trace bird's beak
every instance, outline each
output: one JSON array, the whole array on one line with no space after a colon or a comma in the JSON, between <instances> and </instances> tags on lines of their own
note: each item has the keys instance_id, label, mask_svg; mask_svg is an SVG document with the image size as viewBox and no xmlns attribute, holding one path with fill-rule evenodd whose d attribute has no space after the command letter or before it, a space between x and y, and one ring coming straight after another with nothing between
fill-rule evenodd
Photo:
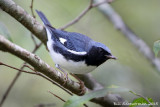
<instances>
[{"instance_id":1,"label":"bird's beak","mask_svg":"<svg viewBox=\"0 0 160 107\"><path fill-rule=\"evenodd\" d=\"M118 59L114 56L112 55L107 55L105 56L109 59L116 59L114 60Z\"/></svg>"}]
</instances>

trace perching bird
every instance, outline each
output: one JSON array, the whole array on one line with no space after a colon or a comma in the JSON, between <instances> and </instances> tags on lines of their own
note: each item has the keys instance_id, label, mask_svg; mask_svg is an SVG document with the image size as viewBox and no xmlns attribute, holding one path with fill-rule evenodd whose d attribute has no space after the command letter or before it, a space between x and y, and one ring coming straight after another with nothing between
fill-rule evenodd
<instances>
[{"instance_id":1,"label":"perching bird","mask_svg":"<svg viewBox=\"0 0 160 107\"><path fill-rule=\"evenodd\" d=\"M45 16L41 11L36 10L36 11L43 22L44 24L45 29L46 29L48 41L47 42L47 47L53 60L57 67L67 70L69 73L78 74L83 74L88 73L92 71L107 60L110 59L117 59L111 53L111 52L108 47L101 43L97 42L86 36L82 34L74 32L69 32L60 30L53 27L52 26Z\"/></svg>"}]
</instances>

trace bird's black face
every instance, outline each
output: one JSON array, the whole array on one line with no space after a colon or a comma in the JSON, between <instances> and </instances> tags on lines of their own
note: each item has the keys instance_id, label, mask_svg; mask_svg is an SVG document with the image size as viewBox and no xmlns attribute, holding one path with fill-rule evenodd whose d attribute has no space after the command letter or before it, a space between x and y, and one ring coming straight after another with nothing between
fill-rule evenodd
<instances>
[{"instance_id":1,"label":"bird's black face","mask_svg":"<svg viewBox=\"0 0 160 107\"><path fill-rule=\"evenodd\" d=\"M106 60L111 59L118 59L116 57L111 54L111 53L106 50L102 48L99 48L99 53L103 56L105 56Z\"/></svg>"},{"instance_id":2,"label":"bird's black face","mask_svg":"<svg viewBox=\"0 0 160 107\"><path fill-rule=\"evenodd\" d=\"M106 61L106 60L111 59L116 59L116 57L114 56L108 51L100 47L97 47L97 50L99 54L99 56L98 54L99 59L103 60L102 59Z\"/></svg>"},{"instance_id":3,"label":"bird's black face","mask_svg":"<svg viewBox=\"0 0 160 107\"><path fill-rule=\"evenodd\" d=\"M87 65L93 65L98 66L105 62L106 60L111 59L115 59L117 58L113 56L110 52L106 50L101 47L95 47L95 46L91 48L88 54L87 60L86 61Z\"/></svg>"}]
</instances>

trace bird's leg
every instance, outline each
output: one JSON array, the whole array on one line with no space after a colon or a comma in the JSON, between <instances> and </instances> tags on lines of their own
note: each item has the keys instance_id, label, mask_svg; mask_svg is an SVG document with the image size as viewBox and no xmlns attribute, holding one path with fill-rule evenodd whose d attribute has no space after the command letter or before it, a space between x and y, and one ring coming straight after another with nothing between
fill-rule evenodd
<instances>
[{"instance_id":1,"label":"bird's leg","mask_svg":"<svg viewBox=\"0 0 160 107\"><path fill-rule=\"evenodd\" d=\"M84 92L85 94L86 89L85 91L85 86L83 81L78 78L75 74L71 73L69 74L71 75L76 79L79 81L81 93L79 93L83 95Z\"/></svg>"},{"instance_id":2,"label":"bird's leg","mask_svg":"<svg viewBox=\"0 0 160 107\"><path fill-rule=\"evenodd\" d=\"M59 65L60 64L55 64L56 69L57 68L64 73L65 78L65 82L62 84L65 85L68 79L68 73L63 70Z\"/></svg>"}]
</instances>

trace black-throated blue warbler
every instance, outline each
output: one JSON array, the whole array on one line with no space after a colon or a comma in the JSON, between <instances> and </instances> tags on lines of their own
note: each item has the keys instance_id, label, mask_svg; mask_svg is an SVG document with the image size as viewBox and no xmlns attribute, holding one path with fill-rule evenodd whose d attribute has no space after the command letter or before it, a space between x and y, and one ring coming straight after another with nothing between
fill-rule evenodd
<instances>
[{"instance_id":1,"label":"black-throated blue warbler","mask_svg":"<svg viewBox=\"0 0 160 107\"><path fill-rule=\"evenodd\" d=\"M86 36L82 34L74 32L69 32L57 29L53 27L52 26L45 16L41 11L36 10L36 11L43 22L44 24L45 29L46 29L48 41L47 42L47 47L53 60L57 67L59 67L66 70L70 73L77 74L83 74L88 73L92 71L107 60L110 59L116 59L116 57L112 55L110 50L108 47L101 43L97 42Z\"/></svg>"}]
</instances>

